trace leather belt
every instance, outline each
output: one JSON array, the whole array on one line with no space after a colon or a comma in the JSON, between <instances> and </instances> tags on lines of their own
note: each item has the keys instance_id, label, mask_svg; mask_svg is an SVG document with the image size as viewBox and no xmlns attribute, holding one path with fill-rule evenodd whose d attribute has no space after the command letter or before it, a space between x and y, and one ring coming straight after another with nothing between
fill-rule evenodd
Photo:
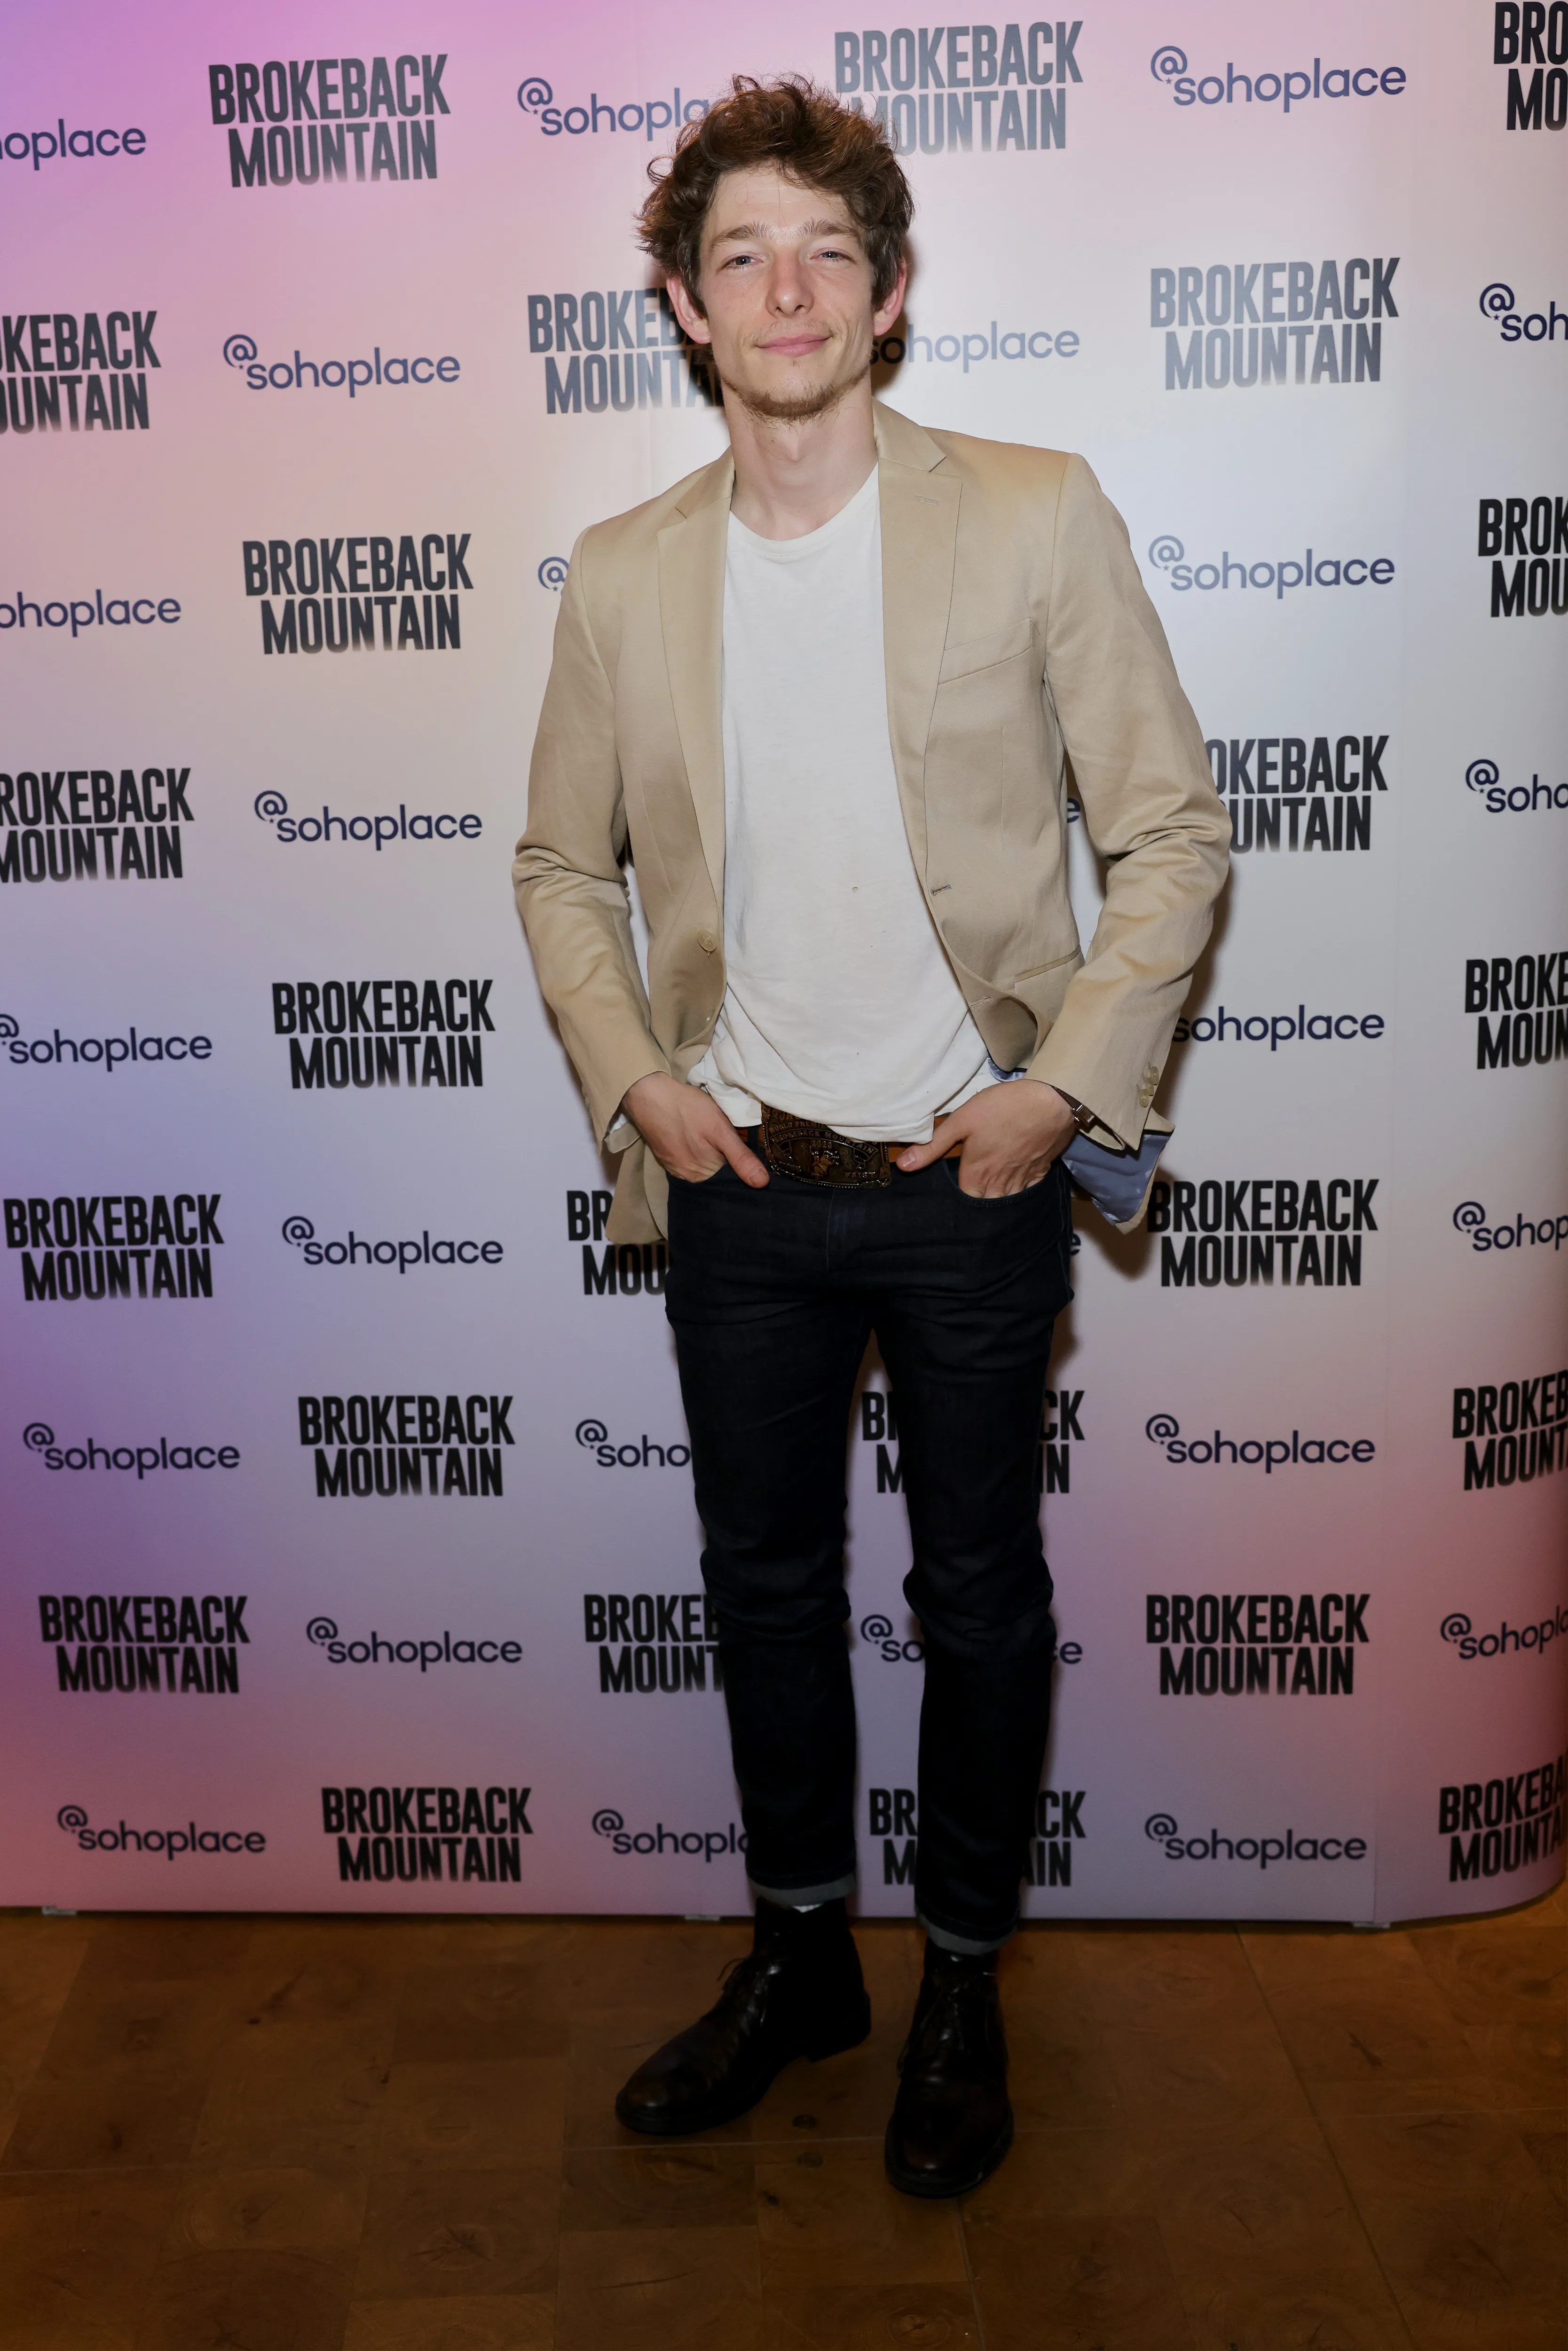
<instances>
[{"instance_id":1,"label":"leather belt","mask_svg":"<svg viewBox=\"0 0 1568 2351\"><path fill-rule=\"evenodd\" d=\"M809 1185L831 1188L883 1188L893 1182L896 1155L914 1146L908 1142L875 1142L846 1137L827 1125L762 1105L760 1125L745 1131L745 1139L771 1170ZM961 1155L962 1144L956 1144L942 1156L956 1157Z\"/></svg>"}]
</instances>

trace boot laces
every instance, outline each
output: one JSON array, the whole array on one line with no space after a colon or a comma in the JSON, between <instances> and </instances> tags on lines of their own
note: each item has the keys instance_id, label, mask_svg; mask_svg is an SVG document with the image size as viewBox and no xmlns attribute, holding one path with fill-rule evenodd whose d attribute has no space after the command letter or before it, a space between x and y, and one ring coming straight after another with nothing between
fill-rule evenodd
<instances>
[{"instance_id":1,"label":"boot laces","mask_svg":"<svg viewBox=\"0 0 1568 2351\"><path fill-rule=\"evenodd\" d=\"M766 1982L773 1969L772 1955L754 1947L726 1962L718 1973L719 1995L713 2012L727 2011L743 2007L749 2001L765 1996Z\"/></svg>"},{"instance_id":2,"label":"boot laces","mask_svg":"<svg viewBox=\"0 0 1568 2351\"><path fill-rule=\"evenodd\" d=\"M949 2064L955 2059L981 2055L988 2043L991 2005L989 1994L990 1977L986 1974L956 1971L939 1978L925 2012L915 2023L898 2060L901 2074L913 2057L925 2067L940 2059Z\"/></svg>"}]
</instances>

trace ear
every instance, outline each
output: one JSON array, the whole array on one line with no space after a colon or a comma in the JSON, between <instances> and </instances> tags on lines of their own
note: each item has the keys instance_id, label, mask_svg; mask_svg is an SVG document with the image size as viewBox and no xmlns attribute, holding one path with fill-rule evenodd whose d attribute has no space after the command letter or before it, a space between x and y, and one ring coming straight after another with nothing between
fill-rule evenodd
<instances>
[{"instance_id":1,"label":"ear","mask_svg":"<svg viewBox=\"0 0 1568 2351\"><path fill-rule=\"evenodd\" d=\"M695 342L705 345L712 342L711 330L703 314L694 302L684 280L678 275L671 275L665 281L666 289L675 318L685 332Z\"/></svg>"},{"instance_id":2,"label":"ear","mask_svg":"<svg viewBox=\"0 0 1568 2351\"><path fill-rule=\"evenodd\" d=\"M906 291L909 273L907 261L901 261L894 283L886 299L873 313L873 335L880 338L892 327L902 310Z\"/></svg>"}]
</instances>

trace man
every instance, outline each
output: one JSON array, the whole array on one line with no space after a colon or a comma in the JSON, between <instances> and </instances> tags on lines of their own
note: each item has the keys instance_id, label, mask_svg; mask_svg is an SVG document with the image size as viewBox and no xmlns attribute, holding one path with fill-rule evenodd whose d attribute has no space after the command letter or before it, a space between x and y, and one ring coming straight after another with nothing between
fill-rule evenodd
<instances>
[{"instance_id":1,"label":"man","mask_svg":"<svg viewBox=\"0 0 1568 2351\"><path fill-rule=\"evenodd\" d=\"M842 1568L846 1428L859 1364L874 1330L896 1399L915 1562L904 1589L925 1635L915 1903L927 1937L925 1972L886 2144L888 2175L905 2192L941 2197L977 2186L1011 2142L995 1954L1012 1929L1047 1736L1054 1637L1033 1475L1053 1318L1070 1296L1068 1148L1084 1134L1136 1171L1124 1215L1136 1216L1156 1144L1144 1144L1154 1094L1226 864L1227 820L1120 520L1079 458L923 430L871 398L872 346L901 312L912 198L883 130L805 83L736 81L732 94L685 131L641 220L680 324L721 380L731 455L578 542L566 584L514 878L531 950L602 1141L622 1155L611 1237L670 1239L667 1284L756 1907L755 1941L714 2009L637 2069L616 2102L622 2123L647 2134L707 2129L754 2105L783 2064L862 2041L870 2015L844 1901L852 1887L855 1739ZM1104 908L1085 961L1067 896L1065 761L1108 875ZM633 857L651 939L646 992L634 953L622 862Z\"/></svg>"}]
</instances>

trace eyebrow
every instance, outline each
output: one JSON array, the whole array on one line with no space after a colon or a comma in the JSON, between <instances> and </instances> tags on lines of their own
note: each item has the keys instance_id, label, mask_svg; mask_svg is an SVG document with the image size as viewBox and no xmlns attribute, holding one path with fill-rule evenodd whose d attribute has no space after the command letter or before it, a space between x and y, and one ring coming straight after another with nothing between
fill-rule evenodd
<instances>
[{"instance_id":1,"label":"eyebrow","mask_svg":"<svg viewBox=\"0 0 1568 2351\"><path fill-rule=\"evenodd\" d=\"M757 241L773 241L779 233L775 226L763 221L752 221L716 231L713 240L714 245L728 242ZM832 235L852 238L859 243L859 234L852 223L841 219L819 219L803 224L798 234L807 238Z\"/></svg>"}]
</instances>

